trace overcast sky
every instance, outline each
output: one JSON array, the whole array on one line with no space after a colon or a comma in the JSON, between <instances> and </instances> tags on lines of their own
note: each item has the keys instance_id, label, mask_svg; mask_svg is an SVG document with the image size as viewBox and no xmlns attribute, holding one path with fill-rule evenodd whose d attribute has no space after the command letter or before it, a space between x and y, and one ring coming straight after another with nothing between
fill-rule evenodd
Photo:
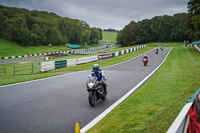
<instances>
[{"instance_id":1,"label":"overcast sky","mask_svg":"<svg viewBox=\"0 0 200 133\"><path fill-rule=\"evenodd\" d=\"M68 17L85 21L92 27L99 27L103 29L112 28L119 30L123 29L124 26L130 23L130 21L140 21L144 19L150 19L155 16L170 15L177 13L187 12L187 2L190 0L0 0L0 4L6 6L24 8L31 10L43 10L56 13L60 16L64 17Z\"/></svg>"}]
</instances>

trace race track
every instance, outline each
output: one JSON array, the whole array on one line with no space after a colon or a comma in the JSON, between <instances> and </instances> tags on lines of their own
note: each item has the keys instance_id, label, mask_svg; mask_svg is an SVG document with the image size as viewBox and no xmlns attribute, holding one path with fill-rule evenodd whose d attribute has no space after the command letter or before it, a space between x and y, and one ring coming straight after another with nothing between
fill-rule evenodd
<instances>
[{"instance_id":1,"label":"race track","mask_svg":"<svg viewBox=\"0 0 200 133\"><path fill-rule=\"evenodd\" d=\"M66 74L65 75L34 81L0 87L0 133L73 133L75 130L75 123L78 122L81 128L88 124L92 120L114 103L136 85L157 67L163 61L170 49L169 47L164 47L164 51L159 51L157 56L154 49L147 53L149 58L149 62L147 66L143 66L142 59L143 55L123 63L109 67L103 68L104 71L107 77L108 91L108 95L106 100L98 102L96 106L91 107L88 102L88 94L85 83L89 74L89 71L84 71Z\"/></svg>"}]
</instances>

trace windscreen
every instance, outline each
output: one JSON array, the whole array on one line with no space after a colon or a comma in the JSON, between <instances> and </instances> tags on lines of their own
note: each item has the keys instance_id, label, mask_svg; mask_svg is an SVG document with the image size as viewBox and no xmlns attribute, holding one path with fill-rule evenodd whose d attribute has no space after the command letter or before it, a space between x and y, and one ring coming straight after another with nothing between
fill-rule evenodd
<instances>
[{"instance_id":1,"label":"windscreen","mask_svg":"<svg viewBox=\"0 0 200 133\"><path fill-rule=\"evenodd\" d=\"M89 77L87 82L90 83L96 83L96 82L98 78L94 76L90 76L92 77Z\"/></svg>"}]
</instances>

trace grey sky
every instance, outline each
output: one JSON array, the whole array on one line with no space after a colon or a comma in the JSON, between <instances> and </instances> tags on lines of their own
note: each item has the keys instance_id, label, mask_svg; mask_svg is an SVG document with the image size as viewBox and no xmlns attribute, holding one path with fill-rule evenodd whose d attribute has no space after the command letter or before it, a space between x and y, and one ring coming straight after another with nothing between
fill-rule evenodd
<instances>
[{"instance_id":1,"label":"grey sky","mask_svg":"<svg viewBox=\"0 0 200 133\"><path fill-rule=\"evenodd\" d=\"M39 10L43 10L56 13L60 16L64 17L68 17L85 21L92 27L99 27L103 29L108 28L112 28L120 30L131 21L140 21L144 19L150 19L155 16L170 15L177 13L187 12L187 2L190 0L0 0L0 4L2 5L14 7L24 8L32 10L34 9Z\"/></svg>"}]
</instances>

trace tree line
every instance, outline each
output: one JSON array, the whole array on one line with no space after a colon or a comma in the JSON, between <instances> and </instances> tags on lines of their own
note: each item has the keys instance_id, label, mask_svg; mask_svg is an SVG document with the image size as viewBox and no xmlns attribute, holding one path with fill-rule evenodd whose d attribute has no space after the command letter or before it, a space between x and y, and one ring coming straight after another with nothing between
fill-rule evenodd
<instances>
[{"instance_id":1,"label":"tree line","mask_svg":"<svg viewBox=\"0 0 200 133\"><path fill-rule=\"evenodd\" d=\"M110 29L103 29L104 32L117 32L119 31L114 29L108 28Z\"/></svg>"},{"instance_id":2,"label":"tree line","mask_svg":"<svg viewBox=\"0 0 200 133\"><path fill-rule=\"evenodd\" d=\"M184 40L191 41L195 41L200 39L200 0L190 0L188 3L188 13L181 13L175 14L172 16L165 15L163 16L156 16L151 19L145 19L141 21L138 22L132 21L127 25L120 31L119 32L117 36L117 42L123 46L127 46L141 43L156 42L183 42Z\"/></svg>"},{"instance_id":3,"label":"tree line","mask_svg":"<svg viewBox=\"0 0 200 133\"><path fill-rule=\"evenodd\" d=\"M36 10L30 11L26 9L22 9L0 5L0 38L14 42L15 42L23 46L33 45L31 46L47 45L51 43L53 45L64 45L65 43L80 44L82 45L87 44L96 43L99 41L98 40L102 39L102 30L99 28L90 28L90 26L84 21L82 21L65 17L61 17L52 12L50 13L46 11L38 11Z\"/></svg>"}]
</instances>

